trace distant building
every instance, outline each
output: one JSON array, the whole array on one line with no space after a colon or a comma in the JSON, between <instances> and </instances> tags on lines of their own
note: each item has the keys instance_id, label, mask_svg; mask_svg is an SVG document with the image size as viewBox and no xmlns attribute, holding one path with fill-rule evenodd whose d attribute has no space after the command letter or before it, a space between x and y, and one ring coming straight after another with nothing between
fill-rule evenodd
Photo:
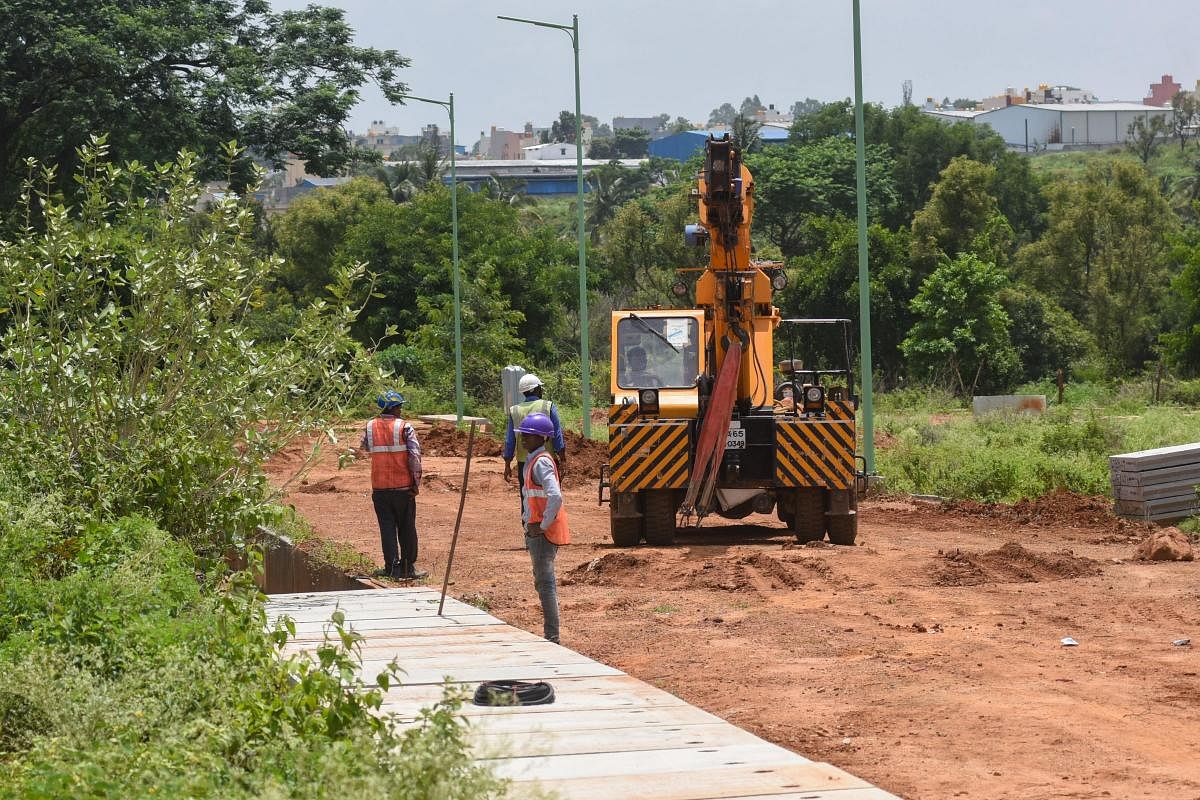
<instances>
[{"instance_id":1,"label":"distant building","mask_svg":"<svg viewBox=\"0 0 1200 800\"><path fill-rule=\"evenodd\" d=\"M578 155L575 143L561 142L548 143L533 145L522 148L522 160L551 160L576 159Z\"/></svg>"},{"instance_id":2,"label":"distant building","mask_svg":"<svg viewBox=\"0 0 1200 800\"><path fill-rule=\"evenodd\" d=\"M661 130L662 126L662 121L659 116L647 117L622 117L618 116L613 118L612 123L612 131L641 129L652 135Z\"/></svg>"},{"instance_id":3,"label":"distant building","mask_svg":"<svg viewBox=\"0 0 1200 800\"><path fill-rule=\"evenodd\" d=\"M728 132L728 128L683 131L665 136L649 143L648 153L651 157L668 158L680 161L685 161L696 153L703 152L705 143L710 135L720 136ZM777 125L762 125L758 135L764 145L769 145L786 143L790 135L789 128Z\"/></svg>"},{"instance_id":4,"label":"distant building","mask_svg":"<svg viewBox=\"0 0 1200 800\"><path fill-rule=\"evenodd\" d=\"M1112 103L1039 104L1022 103L984 111L965 111L925 106L923 112L948 123L965 122L993 127L1010 147L1024 149L1067 149L1073 147L1109 146L1124 143L1128 138L1128 128L1134 119L1158 116L1169 118L1172 110L1139 103Z\"/></svg>"},{"instance_id":5,"label":"distant building","mask_svg":"<svg viewBox=\"0 0 1200 800\"><path fill-rule=\"evenodd\" d=\"M396 151L404 148L417 146L425 142L437 141L442 155L448 157L450 150L449 134L441 131L437 124L424 125L420 134L403 134L398 127L385 125L384 121L372 121L365 133L351 136L356 146L380 153L384 158L388 158Z\"/></svg>"},{"instance_id":6,"label":"distant building","mask_svg":"<svg viewBox=\"0 0 1200 800\"><path fill-rule=\"evenodd\" d=\"M774 104L770 104L767 108L760 108L755 111L751 118L756 121L764 124L788 128L794 123L794 117L789 113L781 112L776 110Z\"/></svg>"},{"instance_id":7,"label":"distant building","mask_svg":"<svg viewBox=\"0 0 1200 800\"><path fill-rule=\"evenodd\" d=\"M1174 81L1172 75L1164 74L1160 82L1150 84L1149 96L1142 100L1144 104L1150 106L1169 107L1173 98L1182 88L1181 84Z\"/></svg>"},{"instance_id":8,"label":"distant building","mask_svg":"<svg viewBox=\"0 0 1200 800\"><path fill-rule=\"evenodd\" d=\"M489 135L481 136L480 142L476 146L476 153L481 158L491 160L521 160L523 156L523 149L540 143L540 134L547 129L535 129L531 122L526 122L522 132L516 132L492 126Z\"/></svg>"},{"instance_id":9,"label":"distant building","mask_svg":"<svg viewBox=\"0 0 1200 800\"><path fill-rule=\"evenodd\" d=\"M573 156L569 159L515 160L469 160L457 163L457 177L460 187L476 191L498 179L518 183L526 194L533 196L560 195L574 195L577 190L577 163ZM611 163L607 160L583 159L585 175L596 167ZM624 159L616 162L622 167L632 170L637 169L643 162L637 159ZM451 180L450 174L444 174L442 180L448 185ZM585 182L585 191L590 190Z\"/></svg>"}]
</instances>

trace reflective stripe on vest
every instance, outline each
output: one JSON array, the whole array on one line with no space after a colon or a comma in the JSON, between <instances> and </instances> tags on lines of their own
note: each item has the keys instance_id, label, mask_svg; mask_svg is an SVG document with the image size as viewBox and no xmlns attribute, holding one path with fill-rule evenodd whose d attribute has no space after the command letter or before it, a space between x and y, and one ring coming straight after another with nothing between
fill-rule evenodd
<instances>
[{"instance_id":1,"label":"reflective stripe on vest","mask_svg":"<svg viewBox=\"0 0 1200 800\"><path fill-rule=\"evenodd\" d=\"M524 494L530 513L529 524L540 524L544 517L547 505L545 489L534 482L533 469L537 462L543 458L549 460L557 479L558 473L557 465L549 453L543 449L531 462L527 463L524 484ZM566 508L564 503L549 528L542 529L546 539L555 545L564 545L569 543L570 539Z\"/></svg>"},{"instance_id":2,"label":"reflective stripe on vest","mask_svg":"<svg viewBox=\"0 0 1200 800\"><path fill-rule=\"evenodd\" d=\"M526 400L509 408L509 415L513 426L515 441L514 456L517 463L524 463L528 456L528 452L523 443L520 433L516 431L527 415L537 410L550 416L553 408L553 402L539 398L534 400ZM548 437L545 442L545 446L548 452L554 453L553 437Z\"/></svg>"},{"instance_id":3,"label":"reflective stripe on vest","mask_svg":"<svg viewBox=\"0 0 1200 800\"><path fill-rule=\"evenodd\" d=\"M372 488L377 489L409 488L414 484L408 462L408 448L405 433L406 422L398 417L390 420L381 417L369 422L366 430L367 448L371 456Z\"/></svg>"}]
</instances>

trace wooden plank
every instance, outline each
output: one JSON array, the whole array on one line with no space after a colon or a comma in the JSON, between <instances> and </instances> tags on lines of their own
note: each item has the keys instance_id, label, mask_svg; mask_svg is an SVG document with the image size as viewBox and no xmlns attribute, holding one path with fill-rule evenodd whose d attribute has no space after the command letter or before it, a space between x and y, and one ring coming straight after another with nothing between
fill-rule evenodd
<instances>
[{"instance_id":1,"label":"wooden plank","mask_svg":"<svg viewBox=\"0 0 1200 800\"><path fill-rule=\"evenodd\" d=\"M626 774L537 781L542 788L575 800L612 800L616 798L652 798L656 800L707 800L719 798L739 798L756 795L805 797L805 793L826 792L842 789L872 789L869 784L829 765L815 762L801 763L792 762L773 765L748 765L719 769L700 769L652 774ZM872 800L897 800L893 796L878 789L878 794L866 796ZM642 761L631 755L626 755L627 760Z\"/></svg>"},{"instance_id":2,"label":"wooden plank","mask_svg":"<svg viewBox=\"0 0 1200 800\"><path fill-rule=\"evenodd\" d=\"M547 708L533 716L523 713L473 715L468 718L470 736L507 736L512 742L514 733L524 734L536 742L543 734L552 735L562 731L570 732L575 731L593 732L614 729L629 732L645 727L700 727L708 725L729 725L724 720L696 707L681 703L668 706L635 706L616 708ZM401 721L400 726L409 726L417 724L415 720Z\"/></svg>"},{"instance_id":3,"label":"wooden plank","mask_svg":"<svg viewBox=\"0 0 1200 800\"><path fill-rule=\"evenodd\" d=\"M485 663L481 665L477 661L475 666L466 666L450 669L440 665L426 666L401 664L403 684L442 684L449 678L452 682L479 683L488 680L555 681L563 678L611 676L624 674L615 668L595 662L579 664L494 666ZM364 674L373 676L383 671L390 662L381 660L371 661L363 661L362 668Z\"/></svg>"},{"instance_id":4,"label":"wooden plank","mask_svg":"<svg viewBox=\"0 0 1200 800\"><path fill-rule=\"evenodd\" d=\"M363 642L395 642L397 648L405 646L404 641L428 639L438 641L468 641L477 636L482 647L509 641L525 641L517 638L523 635L533 641L545 641L543 637L537 636L506 625L493 623L484 625L460 625L437 627L413 628L402 630L392 630L372 631L370 637ZM289 641L296 643L319 643L325 638L320 631L298 631L295 639Z\"/></svg>"},{"instance_id":5,"label":"wooden plank","mask_svg":"<svg viewBox=\"0 0 1200 800\"><path fill-rule=\"evenodd\" d=\"M762 741L747 731L734 728L721 720L712 723L687 725L671 724L650 725L642 724L626 729L613 727L543 731L536 736L515 737L509 732L483 732L483 728L475 728L469 735L473 753L477 758L542 757L608 752L643 752L689 748L714 748L727 745L753 744ZM589 717L588 712L582 712L576 716Z\"/></svg>"},{"instance_id":6,"label":"wooden plank","mask_svg":"<svg viewBox=\"0 0 1200 800\"><path fill-rule=\"evenodd\" d=\"M488 615L480 614L471 616L447 617L417 617L394 619L376 619L356 621L348 620L347 628L360 632L388 631L391 635L404 630L420 628L452 628L466 626L489 625L504 626L502 622ZM319 632L331 623L327 621L306 621L295 623L298 634L302 631L307 634Z\"/></svg>"},{"instance_id":7,"label":"wooden plank","mask_svg":"<svg viewBox=\"0 0 1200 800\"><path fill-rule=\"evenodd\" d=\"M750 796L738 795L730 800L899 800L894 795L872 786L873 787L807 791L801 792L789 792L782 794L760 795Z\"/></svg>"},{"instance_id":8,"label":"wooden plank","mask_svg":"<svg viewBox=\"0 0 1200 800\"><path fill-rule=\"evenodd\" d=\"M734 767L754 766L769 769L793 763L794 754L778 746L760 740L750 743L684 748L656 751L652 757L630 758L630 751L490 759L482 761L500 777L517 781L537 780L541 782L626 775L646 776L697 770L717 770Z\"/></svg>"},{"instance_id":9,"label":"wooden plank","mask_svg":"<svg viewBox=\"0 0 1200 800\"><path fill-rule=\"evenodd\" d=\"M553 684L556 695L555 704L512 708L465 705L461 712L466 716L509 714L523 717L565 711L604 709L648 709L656 707L687 705L680 698L624 674L555 680ZM384 710L409 717L415 717L421 708L427 707L441 699L444 690L438 685L414 685L406 683L388 690L383 701ZM460 687L468 694L473 693L478 682L471 682Z\"/></svg>"}]
</instances>

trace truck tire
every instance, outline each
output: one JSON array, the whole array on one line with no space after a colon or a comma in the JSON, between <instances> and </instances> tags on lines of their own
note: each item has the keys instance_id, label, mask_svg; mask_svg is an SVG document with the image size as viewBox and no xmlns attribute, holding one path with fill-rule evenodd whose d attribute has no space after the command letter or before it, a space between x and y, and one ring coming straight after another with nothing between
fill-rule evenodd
<instances>
[{"instance_id":1,"label":"truck tire","mask_svg":"<svg viewBox=\"0 0 1200 800\"><path fill-rule=\"evenodd\" d=\"M837 515L828 517L828 533L831 544L849 546L854 544L857 534L857 513L853 512L848 515Z\"/></svg>"},{"instance_id":2,"label":"truck tire","mask_svg":"<svg viewBox=\"0 0 1200 800\"><path fill-rule=\"evenodd\" d=\"M618 517L610 514L610 527L611 535L614 545L618 547L634 547L639 544L642 533L642 519L638 517Z\"/></svg>"},{"instance_id":3,"label":"truck tire","mask_svg":"<svg viewBox=\"0 0 1200 800\"><path fill-rule=\"evenodd\" d=\"M849 514L831 514L827 521L829 540L832 544L850 546L854 544L857 536L857 493L852 489L848 494Z\"/></svg>"},{"instance_id":4,"label":"truck tire","mask_svg":"<svg viewBox=\"0 0 1200 800\"><path fill-rule=\"evenodd\" d=\"M794 490L794 512L789 526L796 536L798 542L803 543L820 541L824 538L826 525L824 489L812 487L805 487Z\"/></svg>"},{"instance_id":5,"label":"truck tire","mask_svg":"<svg viewBox=\"0 0 1200 800\"><path fill-rule=\"evenodd\" d=\"M674 494L673 490L654 490L643 493L643 514L645 538L648 544L658 546L669 546L675 543L676 526Z\"/></svg>"}]
</instances>

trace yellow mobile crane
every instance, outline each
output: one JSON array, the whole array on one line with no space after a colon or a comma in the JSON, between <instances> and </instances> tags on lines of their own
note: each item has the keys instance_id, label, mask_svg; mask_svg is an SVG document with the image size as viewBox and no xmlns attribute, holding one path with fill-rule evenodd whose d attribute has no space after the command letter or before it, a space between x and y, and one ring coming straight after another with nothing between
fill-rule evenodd
<instances>
[{"instance_id":1,"label":"yellow mobile crane","mask_svg":"<svg viewBox=\"0 0 1200 800\"><path fill-rule=\"evenodd\" d=\"M707 141L703 169L698 178L699 224L687 226L686 235L695 244L709 243L709 259L695 285L696 308L625 310L612 312L611 405L609 415L609 461L601 476L599 497L610 504L611 535L617 546L673 543L677 527L696 526L710 512L734 519L774 510L800 540L853 544L857 531L857 490L863 476L856 468L856 398L852 395L847 320L782 320L772 301L774 292L787 286L782 264L751 261L750 229L754 206L754 182L729 136ZM773 381L773 337L780 323L841 323L846 369L805 371L794 358L781 362L782 381Z\"/></svg>"}]
</instances>

